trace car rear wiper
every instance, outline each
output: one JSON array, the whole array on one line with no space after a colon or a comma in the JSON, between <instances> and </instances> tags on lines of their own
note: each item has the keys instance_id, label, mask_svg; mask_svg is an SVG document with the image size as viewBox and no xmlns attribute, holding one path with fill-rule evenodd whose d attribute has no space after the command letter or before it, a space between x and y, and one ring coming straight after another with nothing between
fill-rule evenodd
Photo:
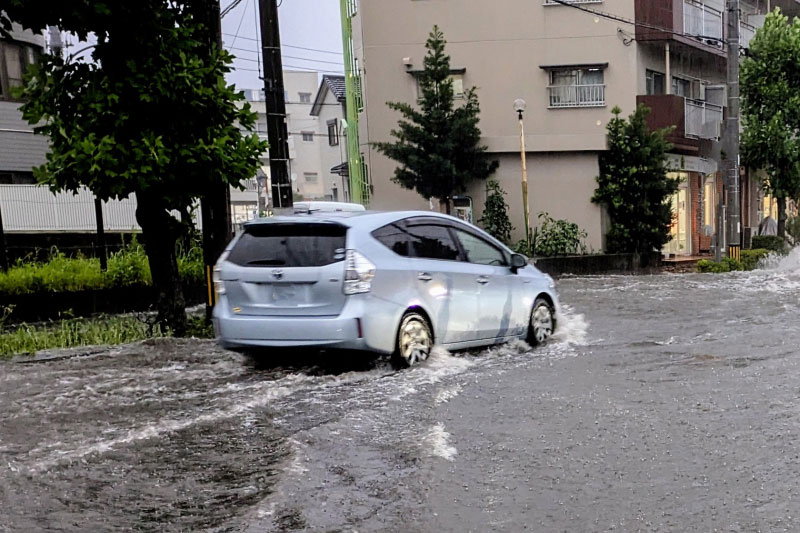
<instances>
[{"instance_id":1,"label":"car rear wiper","mask_svg":"<svg viewBox=\"0 0 800 533\"><path fill-rule=\"evenodd\" d=\"M247 262L248 265L253 265L274 266L280 266L285 265L285 260L275 259L259 259L253 260Z\"/></svg>"}]
</instances>

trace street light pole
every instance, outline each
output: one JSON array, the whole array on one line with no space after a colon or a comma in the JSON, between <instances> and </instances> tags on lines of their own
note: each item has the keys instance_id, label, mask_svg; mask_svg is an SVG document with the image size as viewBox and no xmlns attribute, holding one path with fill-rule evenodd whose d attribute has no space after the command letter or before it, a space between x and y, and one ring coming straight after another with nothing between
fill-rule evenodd
<instances>
[{"instance_id":1,"label":"street light pole","mask_svg":"<svg viewBox=\"0 0 800 533\"><path fill-rule=\"evenodd\" d=\"M520 137L520 148L522 175L522 195L524 212L525 234L525 238L529 254L532 254L531 245L530 214L530 210L528 198L528 184L526 154L524 128L523 114L526 108L526 102L522 99L518 99L514 101L514 109L518 114Z\"/></svg>"}]
</instances>

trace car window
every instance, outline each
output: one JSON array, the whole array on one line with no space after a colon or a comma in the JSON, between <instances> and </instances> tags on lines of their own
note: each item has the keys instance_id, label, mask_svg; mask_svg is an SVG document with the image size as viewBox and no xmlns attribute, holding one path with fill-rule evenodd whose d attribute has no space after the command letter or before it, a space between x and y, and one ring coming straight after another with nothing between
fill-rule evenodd
<instances>
[{"instance_id":1,"label":"car window","mask_svg":"<svg viewBox=\"0 0 800 533\"><path fill-rule=\"evenodd\" d=\"M382 227L372 232L373 237L374 237L385 246L397 254L406 257L409 255L409 245L410 239L407 231L394 224L390 224Z\"/></svg>"},{"instance_id":2,"label":"car window","mask_svg":"<svg viewBox=\"0 0 800 533\"><path fill-rule=\"evenodd\" d=\"M241 266L252 267L312 267L328 265L343 260L347 229L343 226L328 224L260 224L246 227L245 232L231 250L228 261Z\"/></svg>"},{"instance_id":3,"label":"car window","mask_svg":"<svg viewBox=\"0 0 800 533\"><path fill-rule=\"evenodd\" d=\"M504 253L499 249L487 241L477 236L459 229L455 229L456 233L467 256L467 261L477 264L499 266L505 266L508 264Z\"/></svg>"},{"instance_id":4,"label":"car window","mask_svg":"<svg viewBox=\"0 0 800 533\"><path fill-rule=\"evenodd\" d=\"M444 226L434 225L422 224L420 225L411 225L407 226L407 230L410 241L410 249L411 257L432 259L449 260L458 260L460 257L460 253L456 244L454 241L448 228Z\"/></svg>"}]
</instances>

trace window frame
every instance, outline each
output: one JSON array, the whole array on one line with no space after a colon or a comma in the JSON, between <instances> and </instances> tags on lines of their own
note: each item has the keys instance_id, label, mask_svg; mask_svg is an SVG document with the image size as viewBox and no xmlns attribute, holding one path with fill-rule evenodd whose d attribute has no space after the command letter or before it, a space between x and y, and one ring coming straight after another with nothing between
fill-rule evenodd
<instances>
[{"instance_id":1,"label":"window frame","mask_svg":"<svg viewBox=\"0 0 800 533\"><path fill-rule=\"evenodd\" d=\"M664 73L651 69L646 69L645 74L646 81L645 94L648 95L661 95L665 94L666 84L666 76ZM656 78L660 78L661 82L661 91L656 93Z\"/></svg>"},{"instance_id":2,"label":"window frame","mask_svg":"<svg viewBox=\"0 0 800 533\"><path fill-rule=\"evenodd\" d=\"M308 131L301 131L301 138L302 142L314 142L314 132Z\"/></svg>"},{"instance_id":3,"label":"window frame","mask_svg":"<svg viewBox=\"0 0 800 533\"><path fill-rule=\"evenodd\" d=\"M8 68L6 60L6 48L16 48L18 54L21 73L20 84L24 83L24 77L30 66L38 62L41 51L35 46L29 43L17 41L6 41L0 40L0 101L6 101L19 102L19 99L13 97L11 93L12 87L8 73Z\"/></svg>"},{"instance_id":4,"label":"window frame","mask_svg":"<svg viewBox=\"0 0 800 533\"><path fill-rule=\"evenodd\" d=\"M303 175L303 179L304 183L309 184L318 184L319 182L319 173L315 172L304 172ZM313 180L309 180L309 177L312 177L313 175Z\"/></svg>"},{"instance_id":5,"label":"window frame","mask_svg":"<svg viewBox=\"0 0 800 533\"><path fill-rule=\"evenodd\" d=\"M547 68L548 82L547 90L548 96L548 108L553 109L578 108L606 107L606 91L605 68L601 66L565 66L561 68ZM589 72L599 72L603 83L593 83L589 84L583 83L583 77ZM556 76L567 73L575 80L571 84L555 83ZM587 93L591 95L593 91L597 91L601 94L602 99L583 98L581 88L588 88ZM564 91L564 95L554 94L560 90ZM571 91L575 95L574 99L569 98Z\"/></svg>"},{"instance_id":6,"label":"window frame","mask_svg":"<svg viewBox=\"0 0 800 533\"><path fill-rule=\"evenodd\" d=\"M299 103L302 104L310 104L312 103L311 96L312 98L312 93L304 92L298 92Z\"/></svg>"},{"instance_id":7,"label":"window frame","mask_svg":"<svg viewBox=\"0 0 800 533\"><path fill-rule=\"evenodd\" d=\"M338 123L338 119L336 118L327 121L328 141L329 146L338 146L340 142L339 139Z\"/></svg>"}]
</instances>

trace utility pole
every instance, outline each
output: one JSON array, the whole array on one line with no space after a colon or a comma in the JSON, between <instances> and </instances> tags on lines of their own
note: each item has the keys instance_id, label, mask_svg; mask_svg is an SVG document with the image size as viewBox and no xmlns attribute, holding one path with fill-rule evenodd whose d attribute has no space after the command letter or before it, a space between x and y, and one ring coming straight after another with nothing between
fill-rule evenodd
<instances>
[{"instance_id":1,"label":"utility pole","mask_svg":"<svg viewBox=\"0 0 800 533\"><path fill-rule=\"evenodd\" d=\"M292 185L288 170L289 160L289 153L283 76L277 0L259 0L262 52L264 68L264 82L271 181L273 210L279 211L293 206Z\"/></svg>"},{"instance_id":2,"label":"utility pole","mask_svg":"<svg viewBox=\"0 0 800 533\"><path fill-rule=\"evenodd\" d=\"M5 236L2 218L2 212L0 209L0 272L6 272L8 269L8 259L7 255L6 246Z\"/></svg>"},{"instance_id":3,"label":"utility pole","mask_svg":"<svg viewBox=\"0 0 800 533\"><path fill-rule=\"evenodd\" d=\"M208 297L206 308L206 316L210 319L212 309L215 303L215 293L213 289L213 268L217 260L232 237L232 228L230 208L230 190L228 185L218 176L219 170L211 168L209 172L211 177L209 188L200 200L202 223L204 270L207 285L206 290ZM206 26L205 38L208 48L209 58L214 48L222 49L222 37L219 0L207 0L198 5L199 11L195 17Z\"/></svg>"},{"instance_id":4,"label":"utility pole","mask_svg":"<svg viewBox=\"0 0 800 533\"><path fill-rule=\"evenodd\" d=\"M728 257L739 260L741 246L739 151L740 102L739 93L739 54L740 50L739 35L739 0L727 0L728 25L727 40L727 82L728 96L727 117L725 127L725 141L724 145L725 155L723 170L726 176L727 200L727 233Z\"/></svg>"}]
</instances>

